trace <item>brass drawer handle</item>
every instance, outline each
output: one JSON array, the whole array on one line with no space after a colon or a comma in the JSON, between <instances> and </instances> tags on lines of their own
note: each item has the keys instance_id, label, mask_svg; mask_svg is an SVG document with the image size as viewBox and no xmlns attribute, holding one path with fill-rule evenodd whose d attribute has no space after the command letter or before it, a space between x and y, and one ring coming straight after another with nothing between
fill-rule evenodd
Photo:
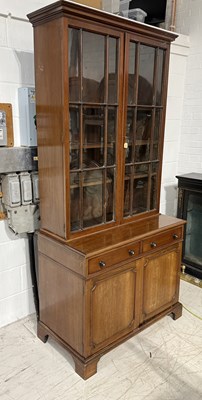
<instances>
[{"instance_id":1,"label":"brass drawer handle","mask_svg":"<svg viewBox=\"0 0 202 400\"><path fill-rule=\"evenodd\" d=\"M173 234L173 239L177 240L178 238L179 240L179 236L177 234Z\"/></svg>"},{"instance_id":2,"label":"brass drawer handle","mask_svg":"<svg viewBox=\"0 0 202 400\"><path fill-rule=\"evenodd\" d=\"M157 246L158 245L154 242L151 242L150 245L152 248L156 248Z\"/></svg>"},{"instance_id":3,"label":"brass drawer handle","mask_svg":"<svg viewBox=\"0 0 202 400\"><path fill-rule=\"evenodd\" d=\"M107 265L106 264L104 261L100 261L99 264L100 267L103 268Z\"/></svg>"},{"instance_id":4,"label":"brass drawer handle","mask_svg":"<svg viewBox=\"0 0 202 400\"><path fill-rule=\"evenodd\" d=\"M131 256L135 255L135 251L131 249L128 251L128 252L130 256Z\"/></svg>"}]
</instances>

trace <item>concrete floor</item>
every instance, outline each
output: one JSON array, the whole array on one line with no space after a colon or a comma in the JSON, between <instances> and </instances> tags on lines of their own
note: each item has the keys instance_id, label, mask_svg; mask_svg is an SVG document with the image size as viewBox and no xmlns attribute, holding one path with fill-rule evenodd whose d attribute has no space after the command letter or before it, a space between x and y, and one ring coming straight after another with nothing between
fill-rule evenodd
<instances>
[{"instance_id":1,"label":"concrete floor","mask_svg":"<svg viewBox=\"0 0 202 400\"><path fill-rule=\"evenodd\" d=\"M36 336L36 319L33 315L8 326L0 329L0 400L7 400L139 400L202 400L202 321L184 308L182 317L176 321L167 316L149 328L103 356L98 363L98 373L85 382L74 372L74 364L69 354L51 339L44 345ZM181 281L180 299L184 306L198 316L202 317L202 289L187 282Z\"/></svg>"}]
</instances>

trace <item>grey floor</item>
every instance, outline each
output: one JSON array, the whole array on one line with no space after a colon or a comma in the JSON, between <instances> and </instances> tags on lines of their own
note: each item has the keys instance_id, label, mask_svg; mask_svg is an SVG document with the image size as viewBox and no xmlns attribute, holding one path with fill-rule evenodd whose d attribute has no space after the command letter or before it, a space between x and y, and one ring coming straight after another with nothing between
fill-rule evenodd
<instances>
[{"instance_id":1,"label":"grey floor","mask_svg":"<svg viewBox=\"0 0 202 400\"><path fill-rule=\"evenodd\" d=\"M44 345L36 336L36 319L33 315L8 326L0 329L0 400L116 400L120 399L125 400L202 400L202 321L184 308L182 317L176 321L167 316L146 330L105 355L98 361L98 373L85 382L74 372L74 364L69 354L51 339ZM181 281L180 299L184 306L198 316L202 316L202 289L189 283Z\"/></svg>"}]
</instances>

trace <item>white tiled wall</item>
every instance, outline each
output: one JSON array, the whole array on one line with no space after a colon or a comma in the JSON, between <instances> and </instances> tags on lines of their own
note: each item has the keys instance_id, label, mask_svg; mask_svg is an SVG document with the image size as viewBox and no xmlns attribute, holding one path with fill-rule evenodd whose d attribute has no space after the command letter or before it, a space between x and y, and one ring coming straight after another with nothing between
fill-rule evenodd
<instances>
[{"instance_id":1,"label":"white tiled wall","mask_svg":"<svg viewBox=\"0 0 202 400\"><path fill-rule=\"evenodd\" d=\"M178 174L193 172L202 173L202 20L202 0L179 0L177 10L176 27L179 32L189 34L190 40L190 53L188 58L185 85L185 89L183 105L181 128L181 139L179 151Z\"/></svg>"},{"instance_id":2,"label":"white tiled wall","mask_svg":"<svg viewBox=\"0 0 202 400\"><path fill-rule=\"evenodd\" d=\"M52 2L51 0L1 0L0 15L0 50L1 54L0 71L0 102L12 102L13 109L15 145L20 145L19 128L19 116L17 94L18 87L23 86L34 85L32 26L26 20L26 14ZM5 325L33 312L34 308L31 284L27 239L15 237L8 229L5 222L0 221L0 326ZM165 138L161 207L161 211L170 214L174 213L176 200L175 177L177 171L178 155L181 151L180 162L186 164L186 154L182 154L180 142L181 117L183 106L184 85L187 56L189 45L186 37L182 36L172 47L168 93L168 103ZM195 137L193 144L199 141L200 131L198 124L198 110L195 105L200 106L202 88L198 84L197 91L197 99L193 98L195 88L190 81L186 86L186 93L189 93L189 104L193 103L193 126ZM183 135L191 142L193 130L188 130L189 124L183 127ZM196 161L196 151L190 159ZM186 147L186 143L184 139L182 144ZM186 118L186 109L184 112Z\"/></svg>"},{"instance_id":3,"label":"white tiled wall","mask_svg":"<svg viewBox=\"0 0 202 400\"><path fill-rule=\"evenodd\" d=\"M30 1L22 0L19 2L15 0L1 0L0 15L0 49L1 53L0 72L0 102L11 103L13 110L14 140L15 146L20 146L19 125L19 118L18 101L17 97L18 93L18 88L22 86L34 86L34 67L33 44L33 34L32 27L26 16L29 12L33 11L51 2L52 1L34 0Z\"/></svg>"},{"instance_id":4,"label":"white tiled wall","mask_svg":"<svg viewBox=\"0 0 202 400\"><path fill-rule=\"evenodd\" d=\"M14 140L15 146L20 145L19 126L18 93L18 88L22 86L34 86L34 81L33 33L31 24L26 19L26 14L39 8L51 2L52 1L36 0L29 1L25 0L1 0L0 9L0 103L11 103L13 108ZM26 238L20 238L15 236L7 228L6 222L0 220L0 326L3 326L27 315L34 312L34 306L30 273L28 246L28 242Z\"/></svg>"},{"instance_id":5,"label":"white tiled wall","mask_svg":"<svg viewBox=\"0 0 202 400\"><path fill-rule=\"evenodd\" d=\"M34 312L34 307L32 289L30 272L28 248L28 242L26 238L18 238L9 230L5 221L0 221L0 327L12 322L29 314L30 313Z\"/></svg>"},{"instance_id":6,"label":"white tiled wall","mask_svg":"<svg viewBox=\"0 0 202 400\"><path fill-rule=\"evenodd\" d=\"M169 73L168 89L167 110L166 114L165 137L163 159L163 161L161 195L161 200L160 211L168 215L176 216L177 202L177 181L175 177L178 172L178 158L181 145L181 125L184 94L184 89L186 73L187 62L189 51L189 37L184 35L180 35L171 46L170 66Z\"/></svg>"}]
</instances>

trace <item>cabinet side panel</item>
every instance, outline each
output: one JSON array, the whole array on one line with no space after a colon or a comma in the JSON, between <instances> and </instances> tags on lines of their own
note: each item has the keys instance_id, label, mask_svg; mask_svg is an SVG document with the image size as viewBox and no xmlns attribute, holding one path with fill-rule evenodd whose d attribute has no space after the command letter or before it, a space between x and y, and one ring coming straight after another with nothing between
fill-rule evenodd
<instances>
[{"instance_id":1,"label":"cabinet side panel","mask_svg":"<svg viewBox=\"0 0 202 400\"><path fill-rule=\"evenodd\" d=\"M63 126L63 72L62 58L63 28L61 21L52 21L41 26L37 26L34 31L35 51L35 70L36 92L36 103L37 123L38 145L40 197L41 228L52 232L62 237L65 237L65 205L64 182L64 163L63 140L64 135Z\"/></svg>"},{"instance_id":2,"label":"cabinet side panel","mask_svg":"<svg viewBox=\"0 0 202 400\"><path fill-rule=\"evenodd\" d=\"M85 258L77 252L69 247L49 238L44 235L38 234L38 252L61 264L65 267L81 275L85 276L86 274Z\"/></svg>"},{"instance_id":3,"label":"cabinet side panel","mask_svg":"<svg viewBox=\"0 0 202 400\"><path fill-rule=\"evenodd\" d=\"M49 328L59 337L65 341L70 346L82 355L82 337L83 299L83 280L75 274L70 272L69 270L56 262L41 254L39 254L39 289L40 311L40 321L44 323Z\"/></svg>"}]
</instances>

